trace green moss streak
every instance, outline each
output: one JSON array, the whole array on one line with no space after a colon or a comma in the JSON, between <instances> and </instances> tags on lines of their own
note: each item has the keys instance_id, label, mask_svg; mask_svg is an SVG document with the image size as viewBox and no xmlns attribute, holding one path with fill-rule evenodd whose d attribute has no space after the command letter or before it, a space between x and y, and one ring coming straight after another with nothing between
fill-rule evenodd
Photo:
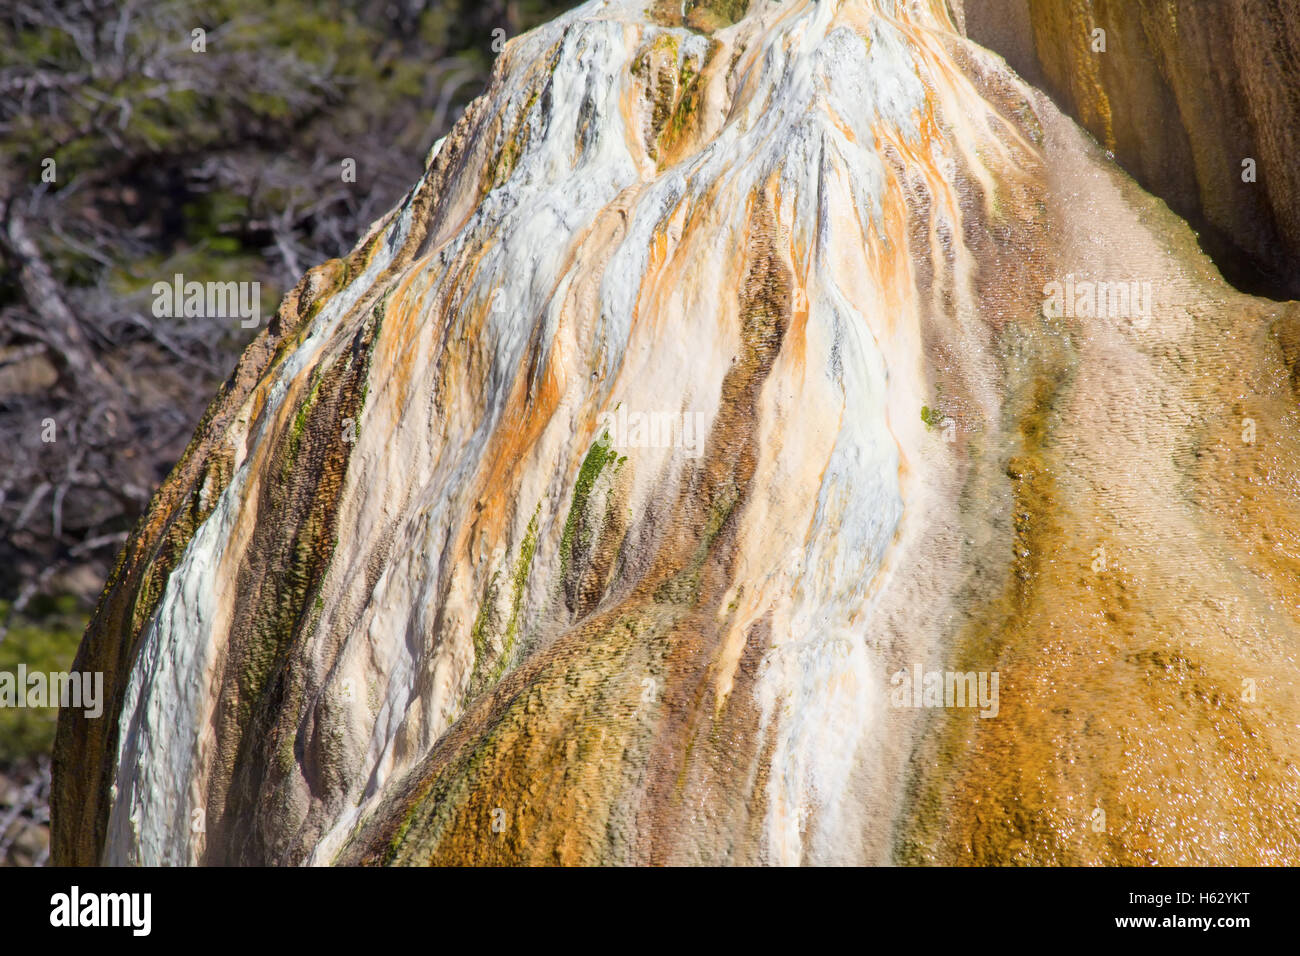
<instances>
[{"instance_id":1,"label":"green moss streak","mask_svg":"<svg viewBox=\"0 0 1300 956\"><path fill-rule=\"evenodd\" d=\"M510 616L506 629L502 658L495 676L499 677L508 662L514 647L519 625L519 616L523 600L525 588L537 545L538 520L541 506L539 502L527 528L520 555L514 574Z\"/></svg>"},{"instance_id":2,"label":"green moss streak","mask_svg":"<svg viewBox=\"0 0 1300 956\"><path fill-rule=\"evenodd\" d=\"M472 700L499 681L513 661L526 585L536 551L539 518L541 506L539 502L527 527L511 579L510 612L502 636L502 647L499 654L493 655L491 642L495 603L500 572L495 572L483 592L482 602L471 633L475 654L475 665L462 706L467 707Z\"/></svg>"},{"instance_id":3,"label":"green moss streak","mask_svg":"<svg viewBox=\"0 0 1300 956\"><path fill-rule=\"evenodd\" d=\"M560 554L561 560L561 579L567 581L569 569L575 557L575 551L580 552L588 546L591 532L586 516L588 501L594 484L606 466L619 458L613 449L607 431L592 447L584 459L575 485L571 507L562 533Z\"/></svg>"}]
</instances>

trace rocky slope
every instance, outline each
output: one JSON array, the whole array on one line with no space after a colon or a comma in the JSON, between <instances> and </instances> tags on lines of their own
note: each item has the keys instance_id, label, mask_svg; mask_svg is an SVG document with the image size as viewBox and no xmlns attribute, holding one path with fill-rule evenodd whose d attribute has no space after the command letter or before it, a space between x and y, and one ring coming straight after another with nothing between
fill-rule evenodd
<instances>
[{"instance_id":1,"label":"rocky slope","mask_svg":"<svg viewBox=\"0 0 1300 956\"><path fill-rule=\"evenodd\" d=\"M413 191L349 256L311 270L242 360L118 561L77 664L106 672L109 720L62 715L52 796L56 863L1296 863L1300 858L1297 661L1300 597L1300 305L1241 296L1222 280L1184 223L1122 173L1080 129L994 55L966 39L942 0L692 2L596 1L506 45L491 87L434 152ZM897 677L914 670L998 675L996 708L898 706Z\"/></svg>"},{"instance_id":2,"label":"rocky slope","mask_svg":"<svg viewBox=\"0 0 1300 956\"><path fill-rule=\"evenodd\" d=\"M1021 75L1044 88L1145 186L1195 223L1206 248L1238 284L1275 297L1300 298L1300 128L1300 3L1284 0L965 0L964 21L971 38L1002 54Z\"/></svg>"}]
</instances>

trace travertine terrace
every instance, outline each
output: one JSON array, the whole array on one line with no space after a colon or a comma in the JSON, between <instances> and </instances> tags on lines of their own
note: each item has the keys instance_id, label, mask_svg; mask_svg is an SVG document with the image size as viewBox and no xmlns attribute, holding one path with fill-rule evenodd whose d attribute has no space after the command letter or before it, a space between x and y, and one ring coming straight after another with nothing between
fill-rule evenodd
<instances>
[{"instance_id":1,"label":"travertine terrace","mask_svg":"<svg viewBox=\"0 0 1300 956\"><path fill-rule=\"evenodd\" d=\"M62 715L54 796L55 859L67 863L1300 863L1300 429L1300 305L1239 295L1200 251L1191 230L997 55L973 43L943 0L590 2L505 46L490 88L431 154L420 182L347 258L312 269L245 355L122 554L76 665L106 672L110 720ZM1000 675L996 717L968 708L895 707L893 675L912 668ZM703 424L697 441L638 441L602 426L619 410ZM1148 309L1106 298L1052 309L1044 289L1068 281L1149 288Z\"/></svg>"}]
</instances>

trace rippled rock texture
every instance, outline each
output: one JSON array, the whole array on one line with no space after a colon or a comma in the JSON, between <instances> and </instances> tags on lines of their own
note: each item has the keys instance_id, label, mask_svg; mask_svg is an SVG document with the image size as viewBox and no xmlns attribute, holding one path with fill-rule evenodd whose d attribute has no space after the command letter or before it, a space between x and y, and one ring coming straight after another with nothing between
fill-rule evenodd
<instances>
[{"instance_id":1,"label":"rippled rock texture","mask_svg":"<svg viewBox=\"0 0 1300 956\"><path fill-rule=\"evenodd\" d=\"M1166 200L1177 213L1194 220L1206 248L1236 284L1275 297L1300 298L1300 5L1291 0L964 0L965 25L971 38L1006 56L1021 75L1049 91L1143 186Z\"/></svg>"},{"instance_id":2,"label":"rippled rock texture","mask_svg":"<svg viewBox=\"0 0 1300 956\"><path fill-rule=\"evenodd\" d=\"M54 854L60 863L1298 863L1300 856L1298 640L1300 632L1300 306L1238 295L1199 250L1193 232L1002 60L967 39L943 0L667 2L597 1L506 45L490 88L437 148L412 193L349 256L309 272L242 360L123 553L81 649L78 666L107 672L108 720L62 715L54 785ZM898 684L918 671L998 677L995 706L929 707Z\"/></svg>"}]
</instances>

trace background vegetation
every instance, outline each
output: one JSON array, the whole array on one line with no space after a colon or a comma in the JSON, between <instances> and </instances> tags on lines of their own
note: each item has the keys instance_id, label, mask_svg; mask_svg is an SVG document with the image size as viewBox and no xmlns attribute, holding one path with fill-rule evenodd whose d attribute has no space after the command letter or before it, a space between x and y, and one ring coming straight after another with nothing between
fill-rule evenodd
<instances>
[{"instance_id":1,"label":"background vegetation","mask_svg":"<svg viewBox=\"0 0 1300 956\"><path fill-rule=\"evenodd\" d=\"M553 0L14 0L0 12L0 669L66 670L109 565L152 493L183 449L209 399L255 331L240 329L238 319L155 318L151 286L181 272L187 280L261 282L263 318L308 267L344 252L418 178L426 153L486 83L498 29L513 37L576 3ZM42 861L44 756L50 745L54 712L0 711L0 863ZM355 160L356 182L344 182L341 163ZM203 30L204 51L195 50L195 29Z\"/></svg>"}]
</instances>

